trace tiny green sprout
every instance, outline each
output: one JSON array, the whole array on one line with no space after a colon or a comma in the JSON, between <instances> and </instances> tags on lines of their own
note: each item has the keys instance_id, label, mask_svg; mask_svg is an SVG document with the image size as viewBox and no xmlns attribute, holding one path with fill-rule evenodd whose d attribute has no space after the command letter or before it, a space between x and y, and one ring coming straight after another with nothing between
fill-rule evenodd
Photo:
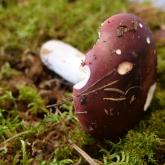
<instances>
[{"instance_id":1,"label":"tiny green sprout","mask_svg":"<svg viewBox=\"0 0 165 165\"><path fill-rule=\"evenodd\" d=\"M26 148L26 144L24 140L21 140L21 144L22 158L22 165L28 165L28 158Z\"/></svg>"}]
</instances>

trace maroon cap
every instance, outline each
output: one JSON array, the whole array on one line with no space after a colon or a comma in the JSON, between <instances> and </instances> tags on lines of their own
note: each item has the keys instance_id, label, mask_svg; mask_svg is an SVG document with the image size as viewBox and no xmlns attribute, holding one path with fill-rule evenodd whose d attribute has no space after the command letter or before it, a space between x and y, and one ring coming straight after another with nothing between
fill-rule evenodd
<instances>
[{"instance_id":1,"label":"maroon cap","mask_svg":"<svg viewBox=\"0 0 165 165\"><path fill-rule=\"evenodd\" d=\"M74 107L79 120L83 128L92 135L99 138L116 138L122 135L126 132L139 120L141 116L147 109L151 101L155 87L156 77L156 53L155 46L151 32L144 22L138 17L132 14L126 13L122 13L113 16L104 21L101 25L99 34L99 38L93 47L86 55L85 61L83 63L84 67L88 68L87 79L82 83L77 84L73 87Z\"/></svg>"}]
</instances>

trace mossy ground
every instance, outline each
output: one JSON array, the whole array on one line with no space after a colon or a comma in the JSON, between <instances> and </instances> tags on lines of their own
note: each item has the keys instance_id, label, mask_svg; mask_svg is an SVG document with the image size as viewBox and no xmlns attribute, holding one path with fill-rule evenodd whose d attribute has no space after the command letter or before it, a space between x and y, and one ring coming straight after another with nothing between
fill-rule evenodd
<instances>
[{"instance_id":1,"label":"mossy ground","mask_svg":"<svg viewBox=\"0 0 165 165\"><path fill-rule=\"evenodd\" d=\"M165 33L164 29L165 23L165 13L153 8L146 6L131 6L127 1L117 0L58 0L54 1L42 0L1 0L0 3L0 99L0 165L16 165L20 164L25 165L34 165L39 164L43 165L88 164L91 156L97 164L112 165L126 165L165 164L165 66ZM45 41L54 38L62 40L71 44L84 52L85 52L93 45L97 38L97 32L101 22L111 15L124 11L129 11L141 16L150 26L154 34L157 46L158 58L158 84L155 96L151 106L145 116L138 124L116 143L106 140L99 141L90 137L82 131L74 114L71 98L71 85L66 82L43 66L38 55L41 44ZM82 152L85 151L88 156Z\"/></svg>"}]
</instances>

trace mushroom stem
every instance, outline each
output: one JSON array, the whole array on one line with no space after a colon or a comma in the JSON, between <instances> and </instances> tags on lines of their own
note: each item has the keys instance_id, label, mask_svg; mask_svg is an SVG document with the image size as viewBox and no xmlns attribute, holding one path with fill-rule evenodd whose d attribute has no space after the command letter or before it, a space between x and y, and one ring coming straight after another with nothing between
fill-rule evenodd
<instances>
[{"instance_id":1,"label":"mushroom stem","mask_svg":"<svg viewBox=\"0 0 165 165\"><path fill-rule=\"evenodd\" d=\"M86 79L86 70L85 68L81 66L82 61L84 61L85 57L85 55L75 48L70 45L60 41L56 40L50 40L43 44L41 48L40 55L42 61L48 68L56 73L66 80L73 84L75 84L85 79Z\"/></svg>"}]
</instances>

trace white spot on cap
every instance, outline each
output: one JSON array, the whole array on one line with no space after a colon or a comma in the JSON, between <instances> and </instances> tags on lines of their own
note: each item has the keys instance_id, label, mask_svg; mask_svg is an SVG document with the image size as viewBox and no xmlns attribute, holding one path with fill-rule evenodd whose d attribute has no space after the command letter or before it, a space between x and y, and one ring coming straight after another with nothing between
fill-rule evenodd
<instances>
[{"instance_id":1,"label":"white spot on cap","mask_svg":"<svg viewBox=\"0 0 165 165\"><path fill-rule=\"evenodd\" d=\"M146 41L149 45L151 42L149 37L147 37L146 40Z\"/></svg>"},{"instance_id":2,"label":"white spot on cap","mask_svg":"<svg viewBox=\"0 0 165 165\"><path fill-rule=\"evenodd\" d=\"M80 89L84 87L88 81L90 77L90 69L88 65L85 65L83 68L86 74L85 73L85 78L84 79L73 86L74 89Z\"/></svg>"},{"instance_id":3,"label":"white spot on cap","mask_svg":"<svg viewBox=\"0 0 165 165\"><path fill-rule=\"evenodd\" d=\"M109 115L109 113L107 109L104 109L106 115Z\"/></svg>"},{"instance_id":4,"label":"white spot on cap","mask_svg":"<svg viewBox=\"0 0 165 165\"><path fill-rule=\"evenodd\" d=\"M104 109L106 115L111 116L113 116L113 111L111 107L108 111L108 109Z\"/></svg>"},{"instance_id":5,"label":"white spot on cap","mask_svg":"<svg viewBox=\"0 0 165 165\"><path fill-rule=\"evenodd\" d=\"M141 23L139 23L140 28L143 28L143 24Z\"/></svg>"},{"instance_id":6,"label":"white spot on cap","mask_svg":"<svg viewBox=\"0 0 165 165\"><path fill-rule=\"evenodd\" d=\"M133 63L126 61L123 62L118 65L117 71L120 75L124 75L129 72L133 69Z\"/></svg>"},{"instance_id":7,"label":"white spot on cap","mask_svg":"<svg viewBox=\"0 0 165 165\"><path fill-rule=\"evenodd\" d=\"M156 87L156 83L152 84L154 85L151 85L148 92L146 101L144 107L144 111L146 111L150 105L155 91Z\"/></svg>"},{"instance_id":8,"label":"white spot on cap","mask_svg":"<svg viewBox=\"0 0 165 165\"><path fill-rule=\"evenodd\" d=\"M115 52L116 54L121 55L121 49L116 49Z\"/></svg>"}]
</instances>

